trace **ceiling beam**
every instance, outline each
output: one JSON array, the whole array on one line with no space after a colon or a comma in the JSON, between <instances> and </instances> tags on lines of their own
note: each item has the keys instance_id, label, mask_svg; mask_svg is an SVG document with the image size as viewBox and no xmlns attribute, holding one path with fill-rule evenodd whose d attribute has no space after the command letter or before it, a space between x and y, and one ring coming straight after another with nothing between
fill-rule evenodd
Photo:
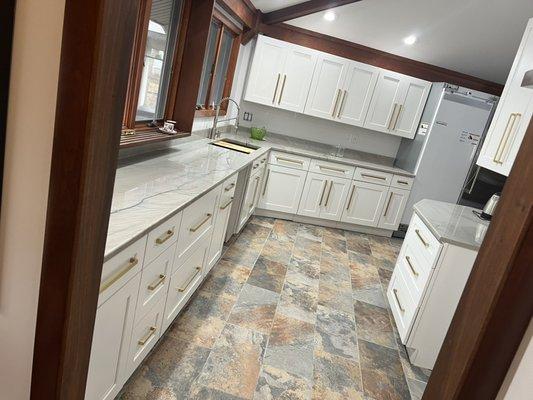
<instances>
[{"instance_id":1,"label":"ceiling beam","mask_svg":"<svg viewBox=\"0 0 533 400\"><path fill-rule=\"evenodd\" d=\"M280 23L297 18L340 6L357 2L362 0L312 0L284 8L263 14L262 23L269 25Z\"/></svg>"},{"instance_id":2,"label":"ceiling beam","mask_svg":"<svg viewBox=\"0 0 533 400\"><path fill-rule=\"evenodd\" d=\"M217 3L227 12L233 17L243 24L246 29L252 28L257 14L257 10L249 0L217 0Z\"/></svg>"}]
</instances>

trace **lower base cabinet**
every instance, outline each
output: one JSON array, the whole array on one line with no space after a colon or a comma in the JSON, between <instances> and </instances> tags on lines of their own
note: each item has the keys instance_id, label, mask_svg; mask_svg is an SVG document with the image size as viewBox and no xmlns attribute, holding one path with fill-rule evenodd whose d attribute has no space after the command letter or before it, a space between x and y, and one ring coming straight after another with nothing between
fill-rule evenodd
<instances>
[{"instance_id":1,"label":"lower base cabinet","mask_svg":"<svg viewBox=\"0 0 533 400\"><path fill-rule=\"evenodd\" d=\"M392 230L396 230L400 224L410 192L409 190L395 188L391 187L389 191L382 215L381 215L378 226L380 228Z\"/></svg>"},{"instance_id":2,"label":"lower base cabinet","mask_svg":"<svg viewBox=\"0 0 533 400\"><path fill-rule=\"evenodd\" d=\"M346 201L350 183L349 179L334 177L316 173L308 173L298 209L298 215L320 218L335 221L340 221L344 205Z\"/></svg>"},{"instance_id":3,"label":"lower base cabinet","mask_svg":"<svg viewBox=\"0 0 533 400\"><path fill-rule=\"evenodd\" d=\"M385 186L372 183L353 181L346 207L342 216L341 221L343 222L374 227L378 226L389 188Z\"/></svg>"},{"instance_id":4,"label":"lower base cabinet","mask_svg":"<svg viewBox=\"0 0 533 400\"><path fill-rule=\"evenodd\" d=\"M296 214L299 204L307 174L307 170L298 169L275 165L269 165L266 172L265 183L262 190L259 205L260 208L281 212Z\"/></svg>"}]
</instances>

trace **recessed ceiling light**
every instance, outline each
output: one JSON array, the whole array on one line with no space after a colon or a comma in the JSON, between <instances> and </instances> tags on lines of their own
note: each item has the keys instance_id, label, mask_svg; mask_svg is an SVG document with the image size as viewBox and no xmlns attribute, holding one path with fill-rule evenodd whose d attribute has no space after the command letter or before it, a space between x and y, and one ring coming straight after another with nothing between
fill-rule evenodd
<instances>
[{"instance_id":1,"label":"recessed ceiling light","mask_svg":"<svg viewBox=\"0 0 533 400\"><path fill-rule=\"evenodd\" d=\"M404 43L408 45L412 45L417 41L417 37L413 35L411 35L403 39Z\"/></svg>"},{"instance_id":2,"label":"recessed ceiling light","mask_svg":"<svg viewBox=\"0 0 533 400\"><path fill-rule=\"evenodd\" d=\"M325 20L330 21L334 21L336 18L336 14L332 11L327 11L323 16Z\"/></svg>"}]
</instances>

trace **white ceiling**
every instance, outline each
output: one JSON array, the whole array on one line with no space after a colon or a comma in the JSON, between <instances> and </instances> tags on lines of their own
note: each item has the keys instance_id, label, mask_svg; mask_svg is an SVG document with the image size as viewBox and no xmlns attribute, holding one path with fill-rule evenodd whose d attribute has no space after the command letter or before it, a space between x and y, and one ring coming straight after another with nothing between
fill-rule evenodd
<instances>
[{"instance_id":1,"label":"white ceiling","mask_svg":"<svg viewBox=\"0 0 533 400\"><path fill-rule=\"evenodd\" d=\"M500 83L505 82L528 19L533 17L533 0L363 0L362 1L336 8L337 19L333 22L328 22L323 19L323 12L299 18L288 22L293 25L340 38L356 43ZM252 0L255 6L265 12L303 2L298 0L287 1L275 0ZM413 46L404 45L402 38L415 34L419 39Z\"/></svg>"}]
</instances>

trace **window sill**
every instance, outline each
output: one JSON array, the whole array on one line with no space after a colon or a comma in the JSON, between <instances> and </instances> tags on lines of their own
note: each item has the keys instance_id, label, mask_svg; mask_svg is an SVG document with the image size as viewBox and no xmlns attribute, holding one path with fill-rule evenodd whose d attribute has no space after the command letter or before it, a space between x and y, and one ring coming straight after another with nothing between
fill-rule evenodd
<instances>
[{"instance_id":1,"label":"window sill","mask_svg":"<svg viewBox=\"0 0 533 400\"><path fill-rule=\"evenodd\" d=\"M208 109L204 110L196 110L195 113L195 117L213 117L216 115L216 111L212 109ZM220 110L219 115L220 116L224 116L227 114L226 110Z\"/></svg>"},{"instance_id":2,"label":"window sill","mask_svg":"<svg viewBox=\"0 0 533 400\"><path fill-rule=\"evenodd\" d=\"M175 134L165 134L153 129L149 130L136 131L136 133L132 135L121 135L119 148L128 148L145 145L145 144L161 142L180 138L190 136L190 133L179 132Z\"/></svg>"}]
</instances>

